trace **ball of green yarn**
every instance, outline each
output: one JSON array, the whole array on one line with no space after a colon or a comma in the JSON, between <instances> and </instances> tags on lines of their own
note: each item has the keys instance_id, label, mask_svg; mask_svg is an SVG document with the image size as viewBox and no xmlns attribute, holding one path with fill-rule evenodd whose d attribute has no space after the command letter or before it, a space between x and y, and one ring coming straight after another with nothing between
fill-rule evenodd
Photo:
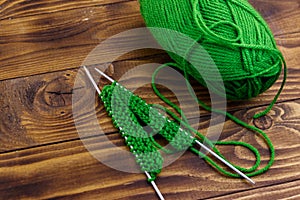
<instances>
[{"instance_id":1,"label":"ball of green yarn","mask_svg":"<svg viewBox=\"0 0 300 200\"><path fill-rule=\"evenodd\" d=\"M140 0L141 12L144 19L148 27L156 27L174 30L184 34L197 41L209 54L215 63L223 79L227 99L248 99L257 96L271 87L278 78L281 72L283 61L281 54L277 48L273 35L267 24L258 12L249 4L247 0ZM169 54L181 70L186 70L187 73L205 86L205 82L196 69L179 56L173 53ZM154 34L154 36L163 48L174 49L175 53L178 49L185 46L174 38L170 38L166 35L163 37Z\"/></svg>"}]
</instances>

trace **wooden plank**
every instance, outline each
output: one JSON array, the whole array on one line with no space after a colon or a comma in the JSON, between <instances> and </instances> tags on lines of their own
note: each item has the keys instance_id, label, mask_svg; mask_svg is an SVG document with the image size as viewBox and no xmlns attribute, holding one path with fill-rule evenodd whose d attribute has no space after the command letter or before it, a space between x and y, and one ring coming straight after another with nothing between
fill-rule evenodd
<instances>
[{"instance_id":1,"label":"wooden plank","mask_svg":"<svg viewBox=\"0 0 300 200\"><path fill-rule=\"evenodd\" d=\"M276 185L264 187L252 190L247 191L219 197L217 198L213 197L214 200L221 200L229 199L227 200L234 199L241 199L248 200L261 198L266 199L286 199L290 200L295 199L299 199L299 190L300 180L290 182Z\"/></svg>"},{"instance_id":2,"label":"wooden plank","mask_svg":"<svg viewBox=\"0 0 300 200\"><path fill-rule=\"evenodd\" d=\"M122 31L144 26L139 10L137 1L116 0L76 1L36 1L30 0L0 1L0 80L6 80L0 82L0 193L3 199L42 199L49 198L72 199L94 199L98 198L109 199L157 199L152 187L146 182L144 174L130 174L111 169L100 163L87 152L82 143L89 144L96 152L106 156L107 160L115 160L115 150L108 146L109 142L102 139L107 138L117 146L124 148L123 141L112 126L100 103L95 103L96 111L101 126L106 134L102 135L98 133L93 137L79 140L72 113L72 94L74 90L85 95L85 87L74 88L73 85L78 67L89 52L102 41L111 36ZM272 100L278 89L280 81L267 92L250 101L229 102L228 110L240 119L264 129L274 143L276 150L276 161L272 169L265 174L254 178L258 185L251 187L243 181L227 178L219 174L196 156L188 152L173 164L164 168L156 183L168 199L196 199L222 197L229 199L234 198L254 199L262 196L269 199L280 197L285 198L298 198L299 164L300 122L298 111L300 107L299 90L300 40L299 17L298 0L279 1L251 0L270 24L279 45L287 61L290 72L286 88L275 107L267 116L253 122L252 118L253 114L262 110ZM168 62L166 55L148 50L136 52L131 52L118 60L126 60L115 63L114 77L119 78L126 72L138 65L153 62ZM224 131L220 139L229 140L247 141L259 149L263 156L263 164L267 163L268 153L262 139L227 119ZM249 167L255 160L248 151L238 147L221 147L222 152L233 162ZM153 93L150 87L147 85L135 91L150 103L162 103ZM82 115L79 127L89 131L94 130L91 124L91 113L86 110ZM209 123L210 115L201 110L202 117L200 123L193 121L192 126L199 126L201 132L206 133ZM122 82L130 88L151 73L142 73ZM196 113L190 103L190 98L183 88L179 87L179 95L184 97L188 113ZM205 102L209 103L208 92L196 84L196 92ZM163 92L174 102L179 102L169 90L162 88ZM121 167L128 167L130 161L123 157L118 162ZM176 80L166 76L170 83L177 84ZM78 105L84 107L84 102L79 100ZM255 191L260 196L252 196Z\"/></svg>"},{"instance_id":3,"label":"wooden plank","mask_svg":"<svg viewBox=\"0 0 300 200\"><path fill-rule=\"evenodd\" d=\"M82 8L70 10L64 12L43 14L9 20L0 20L0 26L5 28L0 28L0 80L9 79L18 77L57 71L74 68L80 66L89 52L93 50L100 42L117 33L130 29L145 26L139 12L139 6L135 1L121 3L89 8ZM149 49L133 53L129 53L119 59L137 58L135 57L157 54Z\"/></svg>"},{"instance_id":4,"label":"wooden plank","mask_svg":"<svg viewBox=\"0 0 300 200\"><path fill-rule=\"evenodd\" d=\"M0 20L0 41L0 80L2 80L31 75L70 69L80 66L88 53L102 41L113 35L132 28L143 27L144 23L139 11L139 6L137 1L112 1L116 4L106 4L109 0L97 1L84 1L89 3L83 3L84 7L78 6L82 1L75 2L65 1L60 5L58 1L54 1L49 5L42 1L37 2L33 1L25 1L19 0L2 7L8 15L16 13L16 18ZM262 1L254 4L263 14L267 19L273 29L276 39L280 47L288 61L288 65L292 65L298 62L295 58L299 57L299 27L293 24L299 24L299 19L295 16L299 15L299 11L296 6L298 2L296 0L288 1L288 3L276 0L268 2L268 6ZM147 55L152 55L157 53L150 50L129 53L122 59L135 58ZM275 7L277 12L265 8L272 8Z\"/></svg>"},{"instance_id":5,"label":"wooden plank","mask_svg":"<svg viewBox=\"0 0 300 200\"><path fill-rule=\"evenodd\" d=\"M74 123L72 103L72 95L74 91L79 92L82 96L86 95L88 80L80 86L74 86L74 82L77 74L77 70L69 70L67 71L57 72L23 78L8 80L0 82L0 139L0 152L10 151L21 148L26 148L54 142L59 142L78 138L77 132ZM190 118L199 116L196 105L187 91L184 80L182 85L172 76L166 73L161 75L162 80L166 80L169 85L177 85L176 98L173 92L163 87L161 92L173 102L179 104L178 99L182 99L180 106ZM227 111L245 110L250 108L270 104L280 85L280 80L269 91L250 101L234 101L228 102ZM131 70L137 70L136 67L147 63L162 63L167 60L163 57L141 59L118 62L114 63L114 72L113 77L117 80L124 76L125 73ZM300 70L296 67L291 69L293 73L291 73L285 89L278 102L287 101L293 99L300 99L300 94L298 86L300 80L299 78ZM130 89L135 88L140 82L146 79L150 80L152 72L145 70L135 71L121 82ZM111 121L104 111L103 105L100 101L96 101L96 112L104 131L110 133L116 130L112 126ZM160 104L166 106L153 92L151 86L148 84L139 88L135 93L139 95L149 103ZM195 90L200 99L209 104L210 102L210 97L206 89L194 83ZM80 100L75 104L83 107L82 119L84 123L90 120L91 114L84 111L86 105L85 101ZM201 116L210 115L204 109L200 108ZM103 79L100 84L108 84ZM262 111L264 107L258 109Z\"/></svg>"},{"instance_id":6,"label":"wooden plank","mask_svg":"<svg viewBox=\"0 0 300 200\"><path fill-rule=\"evenodd\" d=\"M11 152L0 155L0 195L5 199L43 199L47 198L76 199L90 199L94 198L115 199L157 199L153 190L146 182L144 174L131 174L114 170L102 165L88 153L79 140ZM253 178L257 183L254 187L241 180L228 178L219 174L196 156L188 152L175 162L164 169L156 182L167 199L200 199L236 193L233 197L246 196L252 197L253 191L258 191L267 186L299 180L300 144L300 117L298 111L300 107L300 100L296 101L277 104L274 110L270 115L273 120L266 132L274 143L276 150L276 162L268 172ZM226 121L225 129L221 138L225 140L235 140L248 142L258 148L262 155L262 165L266 164L268 157L268 152L261 138L250 132L234 124L230 121ZM93 148L93 152L99 155L105 155L105 159L112 160L116 159L115 153L117 148L123 145L123 141L118 134L109 134L81 140ZM229 160L245 167L251 166L255 158L246 150L239 147L231 147L227 146L220 149ZM258 108L247 111L237 111L235 115L250 123L249 118ZM130 159L117 160L120 167L125 167L131 163ZM109 143L113 143L117 147L109 148ZM285 187L279 186L278 190L286 191ZM86 130L94 130L91 126Z\"/></svg>"},{"instance_id":7,"label":"wooden plank","mask_svg":"<svg viewBox=\"0 0 300 200\"><path fill-rule=\"evenodd\" d=\"M0 3L1 12L0 13L0 20L7 19L12 19L36 15L53 13L56 12L63 12L80 8L88 8L97 6L101 6L109 4L112 4L129 1L127 0L100 0L88 1L80 0L74 1L60 0L54 0L50 2L45 0L38 1L30 0L21 0L11 1L1 0Z\"/></svg>"}]
</instances>

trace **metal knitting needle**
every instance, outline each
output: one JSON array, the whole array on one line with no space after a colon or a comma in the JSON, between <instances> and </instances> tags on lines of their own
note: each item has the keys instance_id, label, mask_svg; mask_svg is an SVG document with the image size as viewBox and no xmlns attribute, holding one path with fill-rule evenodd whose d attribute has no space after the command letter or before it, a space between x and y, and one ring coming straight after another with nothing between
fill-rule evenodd
<instances>
[{"instance_id":1,"label":"metal knitting needle","mask_svg":"<svg viewBox=\"0 0 300 200\"><path fill-rule=\"evenodd\" d=\"M250 182L250 183L255 184L255 182L239 170L231 164L224 159L222 158L217 154L209 148L197 140L195 140L196 143L207 151L222 162L237 173L244 178ZM115 82L114 80L98 69L96 67L95 69L98 73L102 75L111 82ZM192 135L191 138L193 139Z\"/></svg>"},{"instance_id":2,"label":"metal knitting needle","mask_svg":"<svg viewBox=\"0 0 300 200\"><path fill-rule=\"evenodd\" d=\"M158 196L160 199L161 200L165 200L159 189L154 181L151 181L151 183ZM149 173L145 171L145 173L148 179L152 178L151 177Z\"/></svg>"},{"instance_id":3,"label":"metal knitting needle","mask_svg":"<svg viewBox=\"0 0 300 200\"><path fill-rule=\"evenodd\" d=\"M86 73L92 84L96 90L99 96L101 93L101 91L97 85L89 71L86 67L87 66L83 66L84 69Z\"/></svg>"},{"instance_id":4,"label":"metal knitting needle","mask_svg":"<svg viewBox=\"0 0 300 200\"><path fill-rule=\"evenodd\" d=\"M207 151L221 161L237 173L244 178L254 185L255 183L255 182L243 173L236 168L221 157L213 151L203 144L197 140L195 140L196 143Z\"/></svg>"},{"instance_id":5,"label":"metal knitting needle","mask_svg":"<svg viewBox=\"0 0 300 200\"><path fill-rule=\"evenodd\" d=\"M83 66L84 69L86 73L92 84L96 90L99 96L101 94L101 90L100 90L92 76L89 71L86 67L87 66ZM161 200L165 200L162 194L154 181L151 181L151 183L158 196L160 199ZM146 172L144 172L149 180L151 177L149 173L145 171ZM109 77L105 75L105 76L109 81L114 82L114 80ZM102 72L96 68L95 68L98 72Z\"/></svg>"}]
</instances>

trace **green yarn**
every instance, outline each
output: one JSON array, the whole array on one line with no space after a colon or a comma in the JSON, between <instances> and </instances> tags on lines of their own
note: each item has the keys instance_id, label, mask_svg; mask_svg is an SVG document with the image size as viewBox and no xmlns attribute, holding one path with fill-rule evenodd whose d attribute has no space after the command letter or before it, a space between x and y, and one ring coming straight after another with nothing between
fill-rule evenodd
<instances>
[{"instance_id":1,"label":"green yarn","mask_svg":"<svg viewBox=\"0 0 300 200\"><path fill-rule=\"evenodd\" d=\"M270 105L262 112L255 115L254 118L258 118L268 113L276 102L285 85L287 74L287 68L286 63L281 53L278 49L273 35L267 24L258 12L251 6L247 0L139 0L142 14L146 24L149 27L160 28L161 31L152 31L153 35L162 47L171 51L168 53L175 63L167 63L158 68L154 73L152 77L152 87L157 95L180 114L181 119L167 109L168 114L185 127L190 133L194 133L202 141L206 140L217 154L223 157L213 144L220 145L237 145L245 147L252 151L256 158L256 162L249 170L235 165L234 166L250 177L263 173L269 169L274 162L275 156L275 150L272 143L266 134L261 130L242 121L225 111L212 109L194 95L190 84L187 84L190 93L193 97L204 109L224 115L238 124L260 135L265 141L269 148L270 154L269 162L265 166L258 169L260 162L260 155L256 148L247 143L235 141L209 141L201 134L190 126L187 121L182 110L160 93L155 84L155 78L159 70L167 66L171 66L179 69L183 71L188 83L190 75L202 85L207 87L205 79L201 76L201 72L206 71L213 71L210 67L210 63L200 67L192 66L188 61L177 55L186 55L186 58L191 58L199 60L199 63L207 63L207 58L201 54L197 55L193 50L194 44L187 44L179 39L172 37L167 37L169 32L163 30L172 30L183 34L193 39L205 49L213 60L223 80L216 79L214 76L206 77L210 81L220 85L224 84L225 94L220 92L217 87L209 89L228 99L235 100L249 99L257 96L267 90L276 82L282 71L282 66L284 66L283 80L281 86ZM238 177L240 176L225 170L208 157L204 155L192 146L190 146L190 150L196 154L202 156L212 166L224 174L233 177Z\"/></svg>"},{"instance_id":2,"label":"green yarn","mask_svg":"<svg viewBox=\"0 0 300 200\"><path fill-rule=\"evenodd\" d=\"M271 166L274 161L274 148L267 135L261 130L251 126L243 124L245 122L239 122L261 135L269 146L271 151L271 157L269 163L259 170L261 158L258 150L248 143L237 141L210 141L205 136L194 129L188 124L182 110L174 104L170 102L170 104L177 112L181 113L183 120L174 113L167 109L159 105L149 105L142 99L132 93L116 82L111 85L106 85L100 95L101 98L104 103L106 110L112 118L114 126L119 129L121 134L130 150L136 156L136 161L140 166L141 170L149 172L151 177L148 181L153 181L160 172L163 165L163 158L161 154L158 150L161 150L166 153L172 153L175 151L182 151L189 149L197 155L201 156L212 166L225 175L238 178L240 175L227 171L209 157L198 150L195 146L195 141L204 142L210 146L215 153L226 160L215 145L232 145L241 146L249 149L256 156L256 161L251 168L245 168L231 164L250 177L263 173ZM156 142L154 138L154 132L165 138L175 150L166 149ZM176 121L172 121L160 113L159 108L164 110ZM142 128L145 125L152 129L147 131ZM184 128L179 127L180 123ZM157 90L155 85L153 89Z\"/></svg>"},{"instance_id":3,"label":"green yarn","mask_svg":"<svg viewBox=\"0 0 300 200\"><path fill-rule=\"evenodd\" d=\"M208 53L215 63L221 75L223 80L210 79L216 83L219 81L224 83L226 94L218 94L234 100L249 99L258 95L270 88L278 78L282 70L282 65L284 65L284 80L280 89L269 107L262 113L255 116L256 118L266 114L273 106L282 90L285 83L286 73L286 65L282 55L277 48L273 35L267 24L257 11L245 0L140 0L141 12L148 27L164 28L182 33L197 41ZM192 47L177 38L168 37L163 31L153 32L154 36L164 49L172 49L172 52L184 52L188 55L193 54ZM197 80L202 85L207 86L200 73L202 69L197 69L181 57L173 53L169 52L169 54L176 64L174 66L180 69ZM200 60L205 60L202 55L192 55Z\"/></svg>"},{"instance_id":4,"label":"green yarn","mask_svg":"<svg viewBox=\"0 0 300 200\"><path fill-rule=\"evenodd\" d=\"M282 90L286 80L287 72L286 64L281 53L277 48L273 35L267 24L257 11L245 0L139 0L142 14L148 27L162 28L162 30L173 30L184 34L193 39L205 49L213 60L223 80L216 79L212 76L208 77L210 81L224 85L225 94L219 92L218 88L209 88L218 94L232 100L250 99L257 96L265 91L273 85L280 75L284 65L284 75L281 87L266 110L253 117L257 118L264 115L270 110L277 100ZM162 65L154 73L152 79L152 88L159 97L178 112L179 117L168 109L158 105L149 105L143 100L115 82L104 87L100 95L107 111L112 118L114 126L119 129L121 134L130 150L134 155L142 171L148 171L151 177L148 181L154 181L163 168L163 161L162 152L170 154L176 151L183 151L188 149L197 155L202 156L207 163L225 175L238 178L240 175L228 171L206 155L199 151L195 144L196 140L209 145L214 152L226 160L216 146L221 145L230 145L239 146L249 149L254 155L256 160L252 167L246 168L233 164L238 169L249 177L261 174L268 170L274 162L275 156L275 148L266 133L261 130L242 121L225 111L212 109L196 97L193 93L190 84L186 84L192 96L204 109L224 115L238 124L258 134L265 142L269 148L270 158L266 166L261 166L261 157L259 151L250 144L239 141L211 141L189 125L183 111L159 92L155 83L155 78L159 70L167 66L173 66L183 71L188 83L190 75L204 86L208 87L205 80L201 75L201 70L212 71L209 65L197 68L178 55L185 55L200 60L202 64L206 62L206 58L201 55L194 55L194 44L187 44L177 38L168 37L167 32L162 31L152 33L163 48L172 50L169 54L175 62ZM162 147L154 138L154 134L158 134L167 140L172 150ZM172 117L173 121L159 113L158 109L163 109ZM171 52L182 52L177 55ZM143 129L146 124L149 129Z\"/></svg>"}]
</instances>

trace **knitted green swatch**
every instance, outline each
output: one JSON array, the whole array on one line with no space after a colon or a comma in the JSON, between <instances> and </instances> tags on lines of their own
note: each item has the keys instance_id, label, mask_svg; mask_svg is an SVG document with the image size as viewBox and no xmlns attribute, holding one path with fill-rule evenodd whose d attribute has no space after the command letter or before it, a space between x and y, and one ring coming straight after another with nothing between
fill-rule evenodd
<instances>
[{"instance_id":1,"label":"knitted green swatch","mask_svg":"<svg viewBox=\"0 0 300 200\"><path fill-rule=\"evenodd\" d=\"M243 172L249 177L263 173L271 166L274 161L274 148L267 135L261 130L251 126L245 125L250 129L257 132L264 138L270 149L271 153L271 157L269 163L260 169L256 169L260 166L260 155L257 149L248 143L236 141L210 141L203 135L189 125L186 121L181 119L174 113L169 110L158 105L153 106L148 104L142 99L132 93L116 82L111 85L106 85L100 95L106 110L112 118L114 126L119 129L121 134L130 150L136 156L136 161L140 166L142 171L146 171L150 173L151 177L148 181L153 181L161 170L163 165L163 158L160 152L171 153L175 151L183 151L189 149L196 154L201 156L211 165L224 174L231 177L240 177L240 175L227 171L209 157L202 153L195 146L195 140L208 144L212 149L216 153L220 156L225 159L224 157L214 145L238 145L249 149L256 156L256 161L253 166L249 169L234 165L238 169ZM154 140L154 134L158 134L167 140L174 150L166 149ZM157 108L162 108L176 121L172 121L168 118L162 115ZM183 114L182 118L185 119L185 116L177 106L173 105L174 108ZM143 126L148 126L152 130L145 131ZM181 124L183 128L178 125Z\"/></svg>"}]
</instances>

